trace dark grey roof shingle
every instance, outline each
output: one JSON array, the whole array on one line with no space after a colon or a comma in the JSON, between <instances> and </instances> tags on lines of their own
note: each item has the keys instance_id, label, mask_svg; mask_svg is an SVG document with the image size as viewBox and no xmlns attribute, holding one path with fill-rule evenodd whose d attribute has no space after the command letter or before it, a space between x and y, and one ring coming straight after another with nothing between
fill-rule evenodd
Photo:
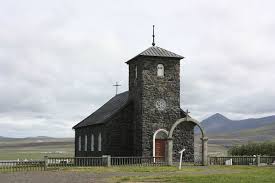
<instances>
[{"instance_id":1,"label":"dark grey roof shingle","mask_svg":"<svg viewBox=\"0 0 275 183\"><path fill-rule=\"evenodd\" d=\"M128 91L127 91L117 95L111 99L101 107L89 116L73 127L73 129L74 129L86 126L98 124L101 124L105 122L112 116L116 113L122 108L128 104Z\"/></svg>"},{"instance_id":2,"label":"dark grey roof shingle","mask_svg":"<svg viewBox=\"0 0 275 183\"><path fill-rule=\"evenodd\" d=\"M129 93L130 92L126 91L115 96L106 103L101 107L89 116L83 120L73 127L73 129L76 129L82 127L99 124L102 124L108 121L112 116L118 112L128 104L130 100L129 99ZM186 116L186 114L181 108L181 116L182 118Z\"/></svg>"},{"instance_id":3,"label":"dark grey roof shingle","mask_svg":"<svg viewBox=\"0 0 275 183\"><path fill-rule=\"evenodd\" d=\"M126 63L127 63L135 58L139 56L145 56L162 57L178 58L180 59L185 58L182 56L172 52L156 46L152 46L150 47L133 58L127 61Z\"/></svg>"}]
</instances>

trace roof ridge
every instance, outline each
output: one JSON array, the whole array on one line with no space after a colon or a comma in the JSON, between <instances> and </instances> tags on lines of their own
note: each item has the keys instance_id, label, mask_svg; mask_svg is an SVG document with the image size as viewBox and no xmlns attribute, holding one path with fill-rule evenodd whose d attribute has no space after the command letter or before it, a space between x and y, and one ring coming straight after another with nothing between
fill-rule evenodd
<instances>
[{"instance_id":1,"label":"roof ridge","mask_svg":"<svg viewBox=\"0 0 275 183\"><path fill-rule=\"evenodd\" d=\"M127 63L132 60L139 56L144 56L161 57L165 57L174 58L183 59L184 57L175 53L172 52L160 47L156 46L152 46L143 51L139 54L126 62Z\"/></svg>"}]
</instances>

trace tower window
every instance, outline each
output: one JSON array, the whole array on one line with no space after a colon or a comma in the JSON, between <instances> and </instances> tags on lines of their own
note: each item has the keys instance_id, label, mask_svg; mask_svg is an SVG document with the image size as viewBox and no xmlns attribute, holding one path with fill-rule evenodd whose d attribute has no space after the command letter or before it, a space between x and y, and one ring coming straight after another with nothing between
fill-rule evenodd
<instances>
[{"instance_id":1,"label":"tower window","mask_svg":"<svg viewBox=\"0 0 275 183\"><path fill-rule=\"evenodd\" d=\"M164 77L164 68L163 64L158 64L157 67L157 76L160 77Z\"/></svg>"},{"instance_id":2,"label":"tower window","mask_svg":"<svg viewBox=\"0 0 275 183\"><path fill-rule=\"evenodd\" d=\"M101 133L99 133L98 138L98 151L101 151Z\"/></svg>"}]
</instances>

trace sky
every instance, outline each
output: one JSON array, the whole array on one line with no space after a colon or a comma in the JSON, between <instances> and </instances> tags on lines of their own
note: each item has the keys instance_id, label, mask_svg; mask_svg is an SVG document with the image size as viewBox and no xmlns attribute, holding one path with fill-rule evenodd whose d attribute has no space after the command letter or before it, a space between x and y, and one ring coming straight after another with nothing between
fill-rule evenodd
<instances>
[{"instance_id":1,"label":"sky","mask_svg":"<svg viewBox=\"0 0 275 183\"><path fill-rule=\"evenodd\" d=\"M110 1L80 0L76 1L64 0L23 0L0 1L0 136L19 137L39 136L70 137L74 135L73 126L97 109L115 95L115 89L112 85L117 81L122 85L118 90L122 92L128 90L128 67L126 61L151 46L152 40L152 25L155 25L156 45L186 57L181 63L181 106L184 110L188 109L194 118L202 120L216 113L220 113L231 119L241 119L253 117L260 117L275 114L275 14L274 10L275 2L271 0L170 0L139 0L134 1L124 0Z\"/></svg>"}]
</instances>

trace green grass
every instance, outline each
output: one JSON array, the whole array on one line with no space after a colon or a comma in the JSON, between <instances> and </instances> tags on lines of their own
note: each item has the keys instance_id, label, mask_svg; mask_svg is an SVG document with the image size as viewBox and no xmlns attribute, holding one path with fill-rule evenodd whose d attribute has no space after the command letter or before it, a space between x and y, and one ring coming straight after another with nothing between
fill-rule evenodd
<instances>
[{"instance_id":1,"label":"green grass","mask_svg":"<svg viewBox=\"0 0 275 183\"><path fill-rule=\"evenodd\" d=\"M80 168L73 168L63 169L63 171L91 172L99 174L104 174L113 173L114 177L110 178L108 182L115 182L120 183L127 182L164 182L175 183L179 182L188 183L266 183L275 183L275 167L267 167L245 166L210 166L206 167L196 166L190 166L184 167L180 170L176 167L162 166L164 167L129 167L102 167ZM131 174L134 173L134 176Z\"/></svg>"},{"instance_id":2,"label":"green grass","mask_svg":"<svg viewBox=\"0 0 275 183\"><path fill-rule=\"evenodd\" d=\"M116 180L116 182L169 182L173 183L175 182L198 183L256 183L261 183L266 182L275 183L275 167L262 167L234 166L230 167L222 166L211 166L206 168L205 167L201 167L196 168L196 167L190 169L186 168L180 171L171 171L175 173L171 173L167 174L167 172L158 175L146 176L119 177Z\"/></svg>"},{"instance_id":3,"label":"green grass","mask_svg":"<svg viewBox=\"0 0 275 183\"><path fill-rule=\"evenodd\" d=\"M173 166L174 167L166 166L155 167L151 166L146 167L134 166L118 166L116 167L92 167L66 168L58 169L60 170L67 171L80 172L84 172L103 173L112 172L123 173L123 172L130 173L134 173L132 172L139 173L153 173L172 172L179 172L178 168ZM193 172L199 172L203 170L205 168L198 168L193 166L189 166L179 171L182 172L188 173Z\"/></svg>"},{"instance_id":4,"label":"green grass","mask_svg":"<svg viewBox=\"0 0 275 183\"><path fill-rule=\"evenodd\" d=\"M126 166L124 167L87 167L89 168L82 167L78 168L74 167L60 169L49 169L49 171L67 172L90 173L95 173L101 176L105 176L109 182L123 183L124 182L164 182L175 183L179 182L188 183L270 183L275 183L275 167L267 167L245 166L210 166L206 167L200 166L188 166L184 167L180 170L176 167L163 166L159 167L154 167L150 166L146 167L132 166Z\"/></svg>"}]
</instances>

